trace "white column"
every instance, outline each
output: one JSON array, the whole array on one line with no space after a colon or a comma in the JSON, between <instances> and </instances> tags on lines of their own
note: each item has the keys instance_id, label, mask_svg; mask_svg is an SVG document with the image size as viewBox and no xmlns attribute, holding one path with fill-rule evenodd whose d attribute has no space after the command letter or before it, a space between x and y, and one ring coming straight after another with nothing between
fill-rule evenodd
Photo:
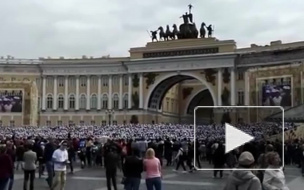
<instances>
[{"instance_id":1,"label":"white column","mask_svg":"<svg viewBox=\"0 0 304 190\"><path fill-rule=\"evenodd\" d=\"M87 99L86 106L86 110L90 110L90 100L91 96L90 91L90 76L87 76L87 97L86 101Z\"/></svg>"},{"instance_id":2,"label":"white column","mask_svg":"<svg viewBox=\"0 0 304 190\"><path fill-rule=\"evenodd\" d=\"M75 110L79 110L79 76L76 76L76 88L75 103Z\"/></svg>"},{"instance_id":3,"label":"white column","mask_svg":"<svg viewBox=\"0 0 304 190\"><path fill-rule=\"evenodd\" d=\"M109 89L108 94L109 94L108 97L108 109L112 109L112 75L110 75L109 78L108 91Z\"/></svg>"},{"instance_id":4,"label":"white column","mask_svg":"<svg viewBox=\"0 0 304 190\"><path fill-rule=\"evenodd\" d=\"M42 103L42 110L46 110L46 78L47 77L43 76L42 81L42 99L41 97Z\"/></svg>"},{"instance_id":5,"label":"white column","mask_svg":"<svg viewBox=\"0 0 304 190\"><path fill-rule=\"evenodd\" d=\"M54 80L53 83L54 81L53 92L53 110L57 110L57 86L58 88L57 81L57 76L54 76Z\"/></svg>"},{"instance_id":6,"label":"white column","mask_svg":"<svg viewBox=\"0 0 304 190\"><path fill-rule=\"evenodd\" d=\"M101 76L98 76L98 95L97 98L98 96L97 105L98 103L97 108L99 111L101 108Z\"/></svg>"},{"instance_id":7,"label":"white column","mask_svg":"<svg viewBox=\"0 0 304 190\"><path fill-rule=\"evenodd\" d=\"M244 74L245 82L245 93L244 91L245 103L244 101L245 105L245 106L249 106L250 103L249 98L250 93L249 90L249 76L247 71L246 70Z\"/></svg>"},{"instance_id":8,"label":"white column","mask_svg":"<svg viewBox=\"0 0 304 190\"><path fill-rule=\"evenodd\" d=\"M123 75L120 75L119 78L119 108L120 110L123 109Z\"/></svg>"},{"instance_id":9,"label":"white column","mask_svg":"<svg viewBox=\"0 0 304 190\"><path fill-rule=\"evenodd\" d=\"M218 90L217 88L218 94L217 92L218 97L217 95L217 100L218 106L222 106L222 82L223 84L222 75L222 69L218 69L218 74L217 79L218 85L217 83L218 87Z\"/></svg>"},{"instance_id":10,"label":"white column","mask_svg":"<svg viewBox=\"0 0 304 190\"><path fill-rule=\"evenodd\" d=\"M65 92L64 105L64 110L68 110L68 104L69 100L68 95L68 87L69 89L68 84L68 76L66 76L65 79L65 86L64 84L65 88Z\"/></svg>"},{"instance_id":11,"label":"white column","mask_svg":"<svg viewBox=\"0 0 304 190\"><path fill-rule=\"evenodd\" d=\"M143 74L141 74L143 73L139 74L139 108L142 109L143 109Z\"/></svg>"},{"instance_id":12,"label":"white column","mask_svg":"<svg viewBox=\"0 0 304 190\"><path fill-rule=\"evenodd\" d=\"M131 109L132 107L132 77L131 73L128 77L128 109Z\"/></svg>"},{"instance_id":13,"label":"white column","mask_svg":"<svg viewBox=\"0 0 304 190\"><path fill-rule=\"evenodd\" d=\"M236 98L235 91L236 93L235 84L235 73L234 68L231 68L230 72L231 80L230 79L231 84L230 93L231 91L230 95L231 99L231 106L235 106L236 104L235 100Z\"/></svg>"}]
</instances>

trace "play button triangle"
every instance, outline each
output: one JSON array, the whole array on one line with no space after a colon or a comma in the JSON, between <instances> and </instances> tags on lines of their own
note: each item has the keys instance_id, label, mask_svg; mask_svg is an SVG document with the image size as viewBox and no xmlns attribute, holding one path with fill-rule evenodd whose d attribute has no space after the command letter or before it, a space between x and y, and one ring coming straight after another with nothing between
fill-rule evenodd
<instances>
[{"instance_id":1,"label":"play button triangle","mask_svg":"<svg viewBox=\"0 0 304 190\"><path fill-rule=\"evenodd\" d=\"M254 137L238 129L227 123L225 123L225 153L227 153L241 146L246 143L251 141L254 140Z\"/></svg>"}]
</instances>

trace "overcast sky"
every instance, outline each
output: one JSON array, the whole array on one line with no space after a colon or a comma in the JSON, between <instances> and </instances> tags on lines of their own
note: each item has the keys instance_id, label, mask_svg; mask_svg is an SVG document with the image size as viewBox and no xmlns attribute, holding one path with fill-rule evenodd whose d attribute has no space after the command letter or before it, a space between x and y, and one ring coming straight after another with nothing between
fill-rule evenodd
<instances>
[{"instance_id":1,"label":"overcast sky","mask_svg":"<svg viewBox=\"0 0 304 190\"><path fill-rule=\"evenodd\" d=\"M113 56L128 56L128 51L130 47L144 46L150 40L147 30L153 30L161 26L171 25L175 23L179 25L183 21L178 17L188 10L188 2L193 5L194 20L199 28L202 22L215 25L215 37L221 40L234 39L239 47L245 47L253 43L264 45L272 41L280 39L284 42L301 41L303 37L304 26L303 21L304 15L303 10L304 0L192 0L188 1L182 0L0 0L0 22L1 26L0 33L0 55L11 55L17 58L34 58L50 56L55 57L63 56L68 57L80 57L84 55L98 57L109 54Z\"/></svg>"}]
</instances>

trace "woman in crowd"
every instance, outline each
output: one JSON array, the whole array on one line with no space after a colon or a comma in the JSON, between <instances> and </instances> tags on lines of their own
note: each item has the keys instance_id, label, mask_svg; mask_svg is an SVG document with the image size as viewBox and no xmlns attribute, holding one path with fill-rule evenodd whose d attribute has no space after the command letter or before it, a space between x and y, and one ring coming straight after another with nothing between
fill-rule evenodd
<instances>
[{"instance_id":1,"label":"woman in crowd","mask_svg":"<svg viewBox=\"0 0 304 190\"><path fill-rule=\"evenodd\" d=\"M141 174L143 171L143 161L144 160L140 159L140 152L138 149L134 149L133 151L133 155L131 156L127 156L124 163L123 167L123 171L125 179L124 183L125 185L125 190L139 190L141 178Z\"/></svg>"},{"instance_id":2,"label":"woman in crowd","mask_svg":"<svg viewBox=\"0 0 304 190\"><path fill-rule=\"evenodd\" d=\"M255 160L254 159L253 155L249 152L245 151L240 155L239 160L239 166L238 168L243 170L234 170L228 178L224 190L262 190L262 187L260 181L250 170L254 165Z\"/></svg>"},{"instance_id":3,"label":"woman in crowd","mask_svg":"<svg viewBox=\"0 0 304 190\"><path fill-rule=\"evenodd\" d=\"M5 145L0 145L0 190L6 189L7 188L9 184L10 178L13 174L13 162L11 158L6 152L6 150Z\"/></svg>"},{"instance_id":4,"label":"woman in crowd","mask_svg":"<svg viewBox=\"0 0 304 190\"><path fill-rule=\"evenodd\" d=\"M280 164L281 160L278 153L274 152L271 152L266 155L268 163L268 167L264 174L263 183L263 188L266 190L272 190L276 189L283 190L288 190L290 189L286 186L285 177L285 176L282 169L280 168Z\"/></svg>"},{"instance_id":5,"label":"woman in crowd","mask_svg":"<svg viewBox=\"0 0 304 190\"><path fill-rule=\"evenodd\" d=\"M151 190L155 189L156 190L160 190L162 189L161 176L161 165L159 159L155 157L155 153L153 149L151 148L149 148L146 152L146 157L144 161L144 169L146 172L146 184L147 190Z\"/></svg>"}]
</instances>

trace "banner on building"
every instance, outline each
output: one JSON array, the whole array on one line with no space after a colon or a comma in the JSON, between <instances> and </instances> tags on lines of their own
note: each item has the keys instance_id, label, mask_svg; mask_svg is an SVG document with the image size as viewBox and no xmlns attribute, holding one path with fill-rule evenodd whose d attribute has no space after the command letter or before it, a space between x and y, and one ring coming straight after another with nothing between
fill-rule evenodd
<instances>
[{"instance_id":1,"label":"banner on building","mask_svg":"<svg viewBox=\"0 0 304 190\"><path fill-rule=\"evenodd\" d=\"M2 89L0 89L0 90L0 114L3 113L22 113L23 109L23 91L21 90Z\"/></svg>"},{"instance_id":2,"label":"banner on building","mask_svg":"<svg viewBox=\"0 0 304 190\"><path fill-rule=\"evenodd\" d=\"M277 106L288 107L292 106L292 100L291 93L292 87L291 89L290 77L288 80L284 80L279 78L277 79L265 80L263 84L262 85L262 105L265 106Z\"/></svg>"}]
</instances>

